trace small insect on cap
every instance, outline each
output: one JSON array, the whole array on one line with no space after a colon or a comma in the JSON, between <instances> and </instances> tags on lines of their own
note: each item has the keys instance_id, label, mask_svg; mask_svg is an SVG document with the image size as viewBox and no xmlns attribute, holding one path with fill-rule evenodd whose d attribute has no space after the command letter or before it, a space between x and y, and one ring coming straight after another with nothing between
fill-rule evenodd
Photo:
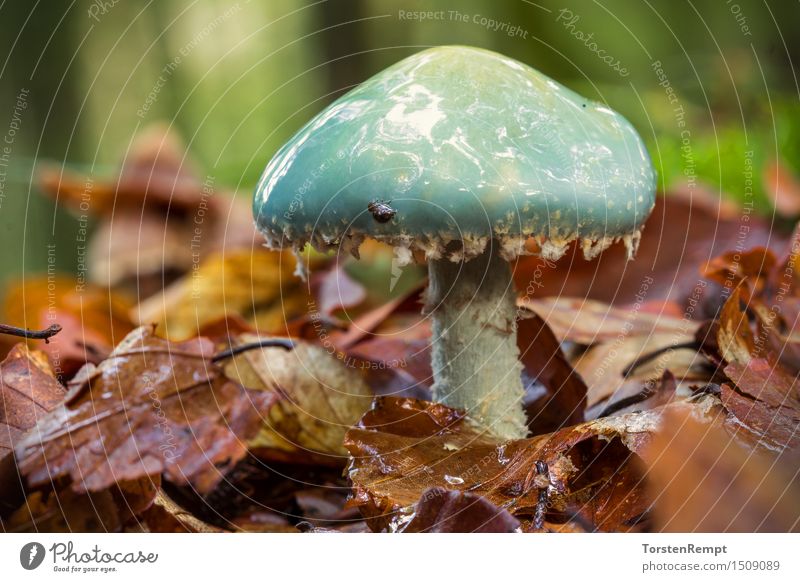
<instances>
[{"instance_id":1,"label":"small insect on cap","mask_svg":"<svg viewBox=\"0 0 800 582\"><path fill-rule=\"evenodd\" d=\"M587 100L530 67L496 53L468 47L448 46L421 51L376 75L323 110L282 147L265 169L255 194L254 215L270 246L300 248L309 241L318 251L341 247L354 253L367 236L406 250L422 250L428 258L470 258L482 253L492 238L500 242L502 255L508 260L525 251L524 241L530 236L538 237L541 253L557 259L570 241L579 239L588 258L617 240L624 240L632 253L644 221L654 206L655 175L646 149L632 125L606 105Z\"/></svg>"}]
</instances>

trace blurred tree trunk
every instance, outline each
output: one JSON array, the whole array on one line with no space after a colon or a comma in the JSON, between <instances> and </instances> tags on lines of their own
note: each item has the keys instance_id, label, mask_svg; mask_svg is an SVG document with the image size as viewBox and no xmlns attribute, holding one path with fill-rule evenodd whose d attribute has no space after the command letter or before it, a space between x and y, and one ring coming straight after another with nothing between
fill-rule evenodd
<instances>
[{"instance_id":1,"label":"blurred tree trunk","mask_svg":"<svg viewBox=\"0 0 800 582\"><path fill-rule=\"evenodd\" d=\"M366 12L363 0L351 0L346 2L330 0L319 6L321 29L326 29L322 34L322 47L324 58L320 62L330 61L325 67L328 91L332 93L331 100L336 98L364 80L369 76L367 55L368 45L366 27L370 21L355 22L365 16Z\"/></svg>"}]
</instances>

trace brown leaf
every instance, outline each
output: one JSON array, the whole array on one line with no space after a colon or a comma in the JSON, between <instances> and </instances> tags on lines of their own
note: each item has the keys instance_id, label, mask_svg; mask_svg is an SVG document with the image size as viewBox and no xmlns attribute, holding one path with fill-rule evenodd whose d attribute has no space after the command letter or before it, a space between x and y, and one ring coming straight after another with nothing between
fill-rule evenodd
<instances>
[{"instance_id":1,"label":"brown leaf","mask_svg":"<svg viewBox=\"0 0 800 582\"><path fill-rule=\"evenodd\" d=\"M647 285L645 292L648 301L669 300L686 307L690 299L702 304L701 298L711 289L698 276L702 266L713 257L734 248L750 248L758 245L781 249L785 240L770 224L750 214L747 232L742 232L741 211L726 204L718 194L697 187L684 191L673 191L656 199L655 207L645 225L635 261L629 261L623 244L614 245L592 261L585 261L577 245L572 245L566 255L556 263L537 257L524 257L518 261L514 274L517 287L530 297L583 297L621 306L634 304L642 293L643 286ZM549 323L549 317L540 313Z\"/></svg>"},{"instance_id":2,"label":"brown leaf","mask_svg":"<svg viewBox=\"0 0 800 582\"><path fill-rule=\"evenodd\" d=\"M44 418L17 448L20 471L35 486L69 474L75 492L100 491L118 482L164 473L168 479L178 484L190 483L200 491L209 491L246 452L245 441L257 432L260 417L276 400L275 395L247 391L227 378L209 361L214 346L208 339L200 338L177 344L155 337L151 328L143 327L130 333L100 366L85 368L71 383L71 399Z\"/></svg>"},{"instance_id":3,"label":"brown leaf","mask_svg":"<svg viewBox=\"0 0 800 582\"><path fill-rule=\"evenodd\" d=\"M504 509L500 509L481 496L468 492L453 491L434 487L425 491L415 506L413 516L410 521L398 530L404 533L512 533L520 527L520 522Z\"/></svg>"},{"instance_id":4,"label":"brown leaf","mask_svg":"<svg viewBox=\"0 0 800 582\"><path fill-rule=\"evenodd\" d=\"M800 457L786 455L779 458L749 451L733 440L715 424L700 424L686 411L676 411L665 418L662 429L655 436L646 456L650 460L648 470L649 492L655 502L654 530L665 532L800 532L800 489L796 478L800 465Z\"/></svg>"},{"instance_id":5,"label":"brown leaf","mask_svg":"<svg viewBox=\"0 0 800 582\"><path fill-rule=\"evenodd\" d=\"M680 381L707 381L711 375L703 368L707 360L694 350L678 347L692 340L692 336L672 333L653 333L649 335L621 336L613 341L594 346L579 356L574 365L575 369L584 379L588 386L587 402L591 412L596 414L613 402L627 397L640 391L646 384L660 381L667 370ZM633 364L651 354L660 354L656 357L645 361L631 369Z\"/></svg>"},{"instance_id":6,"label":"brown leaf","mask_svg":"<svg viewBox=\"0 0 800 582\"><path fill-rule=\"evenodd\" d=\"M667 314L656 314L648 313L638 308L618 308L602 302L578 298L560 297L533 299L523 297L518 302L519 307L532 311L546 321L548 325L560 342L569 341L585 345L613 341L621 336L626 337L646 335L656 333L684 335L693 333L698 325L690 320L671 316Z\"/></svg>"},{"instance_id":7,"label":"brown leaf","mask_svg":"<svg viewBox=\"0 0 800 582\"><path fill-rule=\"evenodd\" d=\"M56 380L45 355L29 349L25 344L16 344L0 367L0 461L13 452L16 445L28 431L62 402L66 395L66 391Z\"/></svg>"},{"instance_id":8,"label":"brown leaf","mask_svg":"<svg viewBox=\"0 0 800 582\"><path fill-rule=\"evenodd\" d=\"M746 365L751 359L756 351L756 342L746 312L741 308L742 296L741 286L737 286L726 301L719 316L716 332L716 342L722 359L730 363L734 362Z\"/></svg>"},{"instance_id":9,"label":"brown leaf","mask_svg":"<svg viewBox=\"0 0 800 582\"><path fill-rule=\"evenodd\" d=\"M122 482L102 491L87 493L77 493L69 488L58 490L41 490L31 493L23 505L6 520L0 520L0 524L7 532L45 532L49 533L84 532L118 532L125 524L134 520L151 506L156 496L159 481L146 478L131 482Z\"/></svg>"},{"instance_id":10,"label":"brown leaf","mask_svg":"<svg viewBox=\"0 0 800 582\"><path fill-rule=\"evenodd\" d=\"M717 283L724 289L729 291L747 282L748 286L741 288L749 293L743 298L748 301L750 290L756 295L763 293L768 279L775 268L777 260L772 250L762 247L756 247L743 252L731 251L714 258L705 265L703 271L706 278Z\"/></svg>"},{"instance_id":11,"label":"brown leaf","mask_svg":"<svg viewBox=\"0 0 800 582\"><path fill-rule=\"evenodd\" d=\"M280 396L277 404L269 409L260 431L250 444L265 455L282 460L300 461L304 456L324 464L344 463L347 453L342 444L346 431L358 421L371 404L372 394L358 371L344 364L343 359L332 355L328 349L305 342L296 342L295 350L287 351L277 347L248 351L233 358L225 367L226 375L252 390ZM242 335L236 340L241 344L253 341L254 336Z\"/></svg>"},{"instance_id":12,"label":"brown leaf","mask_svg":"<svg viewBox=\"0 0 800 582\"><path fill-rule=\"evenodd\" d=\"M800 412L797 408L783 407L774 407L764 402L744 396L728 385L724 384L720 387L722 403L730 415L726 420L725 426L729 431L737 436L741 441L770 452L789 450L800 450L800 432L798 428L800 424Z\"/></svg>"},{"instance_id":13,"label":"brown leaf","mask_svg":"<svg viewBox=\"0 0 800 582\"><path fill-rule=\"evenodd\" d=\"M15 508L24 497L13 454L14 448L39 421L58 406L66 396L66 392L62 386L55 378L46 355L41 352L30 350L24 343L15 345L0 366L0 516Z\"/></svg>"},{"instance_id":14,"label":"brown leaf","mask_svg":"<svg viewBox=\"0 0 800 582\"><path fill-rule=\"evenodd\" d=\"M586 404L587 387L581 377L566 360L558 340L542 318L535 314L531 317L520 319L518 323L517 342L526 377L526 391L524 403L528 419L528 426L532 434L544 434L583 421Z\"/></svg>"},{"instance_id":15,"label":"brown leaf","mask_svg":"<svg viewBox=\"0 0 800 582\"><path fill-rule=\"evenodd\" d=\"M222 250L252 249L260 239L255 230L249 202L219 190L212 176L200 177L180 140L165 124L153 124L138 134L127 152L117 177L104 180L70 174L61 169L42 169L39 179L42 190L82 215L90 214L101 219L88 245L89 278L93 281L106 286L130 285L138 296L146 296L159 289L161 280L168 281L191 269L209 254Z\"/></svg>"},{"instance_id":16,"label":"brown leaf","mask_svg":"<svg viewBox=\"0 0 800 582\"><path fill-rule=\"evenodd\" d=\"M31 327L46 327L55 322L62 326L62 331L46 343L38 342L37 347L48 354L57 378L65 382L82 366L88 362L95 363L134 328L129 316L130 303L108 289L59 276L54 278L42 277L28 277L9 286L3 304L4 322L13 325Z\"/></svg>"},{"instance_id":17,"label":"brown leaf","mask_svg":"<svg viewBox=\"0 0 800 582\"><path fill-rule=\"evenodd\" d=\"M726 376L744 393L753 398L761 401L774 408L785 407L800 411L800 391L797 378L793 374L789 374L782 366L774 364L763 358L750 359L746 364L734 361L727 365L724 370Z\"/></svg>"},{"instance_id":18,"label":"brown leaf","mask_svg":"<svg viewBox=\"0 0 800 582\"><path fill-rule=\"evenodd\" d=\"M138 525L140 529L150 532L161 533L218 533L224 530L206 523L189 512L173 501L163 490L159 489L151 507L143 513Z\"/></svg>"},{"instance_id":19,"label":"brown leaf","mask_svg":"<svg viewBox=\"0 0 800 582\"><path fill-rule=\"evenodd\" d=\"M430 335L427 329L420 339L397 337L393 335L389 337L377 336L361 342L350 348L347 353L356 368L363 370L366 374L366 379L374 394L379 395L405 396L426 399L430 398L430 388L433 382L433 374L431 366Z\"/></svg>"},{"instance_id":20,"label":"brown leaf","mask_svg":"<svg viewBox=\"0 0 800 582\"><path fill-rule=\"evenodd\" d=\"M366 297L366 290L349 276L344 268L338 262L333 268L321 273L317 285L317 300L320 313L326 317L332 316L335 312L348 309L359 305Z\"/></svg>"},{"instance_id":21,"label":"brown leaf","mask_svg":"<svg viewBox=\"0 0 800 582\"><path fill-rule=\"evenodd\" d=\"M376 399L375 408L365 415L360 426L349 431L345 443L351 455L350 476L354 490L354 504L359 507L374 530L395 528L426 489L438 487L481 495L522 522L524 531L533 531L542 489L547 488L546 522L560 524L567 522L587 523L592 530L623 531L631 529L650 506L642 484L642 463L637 455L660 422L662 409L592 421L533 438L499 444L464 419L462 414L443 405L413 400L384 397ZM698 417L714 417L720 410L718 398L706 395L696 402L679 402L668 406L694 410ZM538 474L537 461L547 463L544 474Z\"/></svg>"},{"instance_id":22,"label":"brown leaf","mask_svg":"<svg viewBox=\"0 0 800 582\"><path fill-rule=\"evenodd\" d=\"M293 273L296 267L295 257L289 252L277 252L264 249L242 251L232 250L210 256L188 275L177 281L164 290L163 294L157 294L139 304L136 319L143 325L156 323L161 333L174 340L182 340L197 336L200 328L227 316L236 315L244 317L263 333L281 333L290 318L305 313L308 305L307 289Z\"/></svg>"},{"instance_id":23,"label":"brown leaf","mask_svg":"<svg viewBox=\"0 0 800 582\"><path fill-rule=\"evenodd\" d=\"M800 213L800 181L786 164L777 160L773 160L765 166L763 175L766 192L778 214L786 218L796 218Z\"/></svg>"}]
</instances>

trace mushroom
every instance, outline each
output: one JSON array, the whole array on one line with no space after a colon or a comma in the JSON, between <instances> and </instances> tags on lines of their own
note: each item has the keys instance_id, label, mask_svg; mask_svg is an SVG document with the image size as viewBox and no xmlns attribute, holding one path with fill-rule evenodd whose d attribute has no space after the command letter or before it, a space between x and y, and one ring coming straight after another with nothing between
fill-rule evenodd
<instances>
[{"instance_id":1,"label":"mushroom","mask_svg":"<svg viewBox=\"0 0 800 582\"><path fill-rule=\"evenodd\" d=\"M527 433L516 333L516 297L510 264L517 256L534 251L553 261L563 255L569 242L577 241L588 259L620 240L632 258L639 240L641 229L655 202L655 174L644 144L631 124L605 104L589 101L525 64L486 50L460 46L443 46L422 51L377 74L324 109L279 150L263 172L254 199L255 222L273 248L293 247L297 252L308 242L318 250L343 249L358 257L358 247L367 236L391 244L401 265L424 255L430 272L425 311L432 319L433 399L464 410L500 439L523 438Z\"/></svg>"}]
</instances>

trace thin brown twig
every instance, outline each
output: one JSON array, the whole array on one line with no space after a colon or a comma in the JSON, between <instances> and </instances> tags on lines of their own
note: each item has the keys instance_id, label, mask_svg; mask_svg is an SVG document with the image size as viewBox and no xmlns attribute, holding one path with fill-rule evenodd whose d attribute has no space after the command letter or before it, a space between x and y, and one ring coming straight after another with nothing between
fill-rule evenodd
<instances>
[{"instance_id":1,"label":"thin brown twig","mask_svg":"<svg viewBox=\"0 0 800 582\"><path fill-rule=\"evenodd\" d=\"M217 353L212 356L212 362L217 362L239 354L243 352L255 349L273 347L280 347L291 351L295 346L295 342L289 339L268 339L244 344L232 347L226 350Z\"/></svg>"},{"instance_id":2,"label":"thin brown twig","mask_svg":"<svg viewBox=\"0 0 800 582\"><path fill-rule=\"evenodd\" d=\"M61 331L62 329L61 325L57 324L51 324L48 328L41 330L32 330L4 324L0 324L0 334L2 334L29 339L44 339L45 343L49 343L49 339Z\"/></svg>"}]
</instances>

